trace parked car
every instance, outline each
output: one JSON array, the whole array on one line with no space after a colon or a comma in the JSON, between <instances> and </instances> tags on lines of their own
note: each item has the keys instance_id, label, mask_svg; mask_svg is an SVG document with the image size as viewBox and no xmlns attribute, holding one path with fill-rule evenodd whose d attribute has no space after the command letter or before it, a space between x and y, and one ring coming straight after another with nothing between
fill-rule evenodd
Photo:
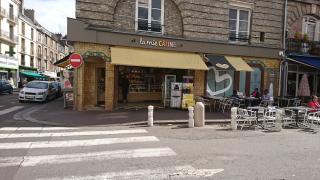
<instances>
[{"instance_id":1,"label":"parked car","mask_svg":"<svg viewBox=\"0 0 320 180\"><path fill-rule=\"evenodd\" d=\"M13 92L13 88L11 84L6 80L0 80L0 94L5 93L7 93L12 94Z\"/></svg>"},{"instance_id":2,"label":"parked car","mask_svg":"<svg viewBox=\"0 0 320 180\"><path fill-rule=\"evenodd\" d=\"M61 83L56 81L54 82L52 82L52 84L57 91L56 94L56 98L58 98L62 96L63 96L62 88L61 87Z\"/></svg>"},{"instance_id":3,"label":"parked car","mask_svg":"<svg viewBox=\"0 0 320 180\"><path fill-rule=\"evenodd\" d=\"M48 81L32 81L28 83L27 83L24 88L20 91L19 96L19 100L20 102L27 101L32 101L43 102L55 99L57 91L57 89L55 89L52 83Z\"/></svg>"}]
</instances>

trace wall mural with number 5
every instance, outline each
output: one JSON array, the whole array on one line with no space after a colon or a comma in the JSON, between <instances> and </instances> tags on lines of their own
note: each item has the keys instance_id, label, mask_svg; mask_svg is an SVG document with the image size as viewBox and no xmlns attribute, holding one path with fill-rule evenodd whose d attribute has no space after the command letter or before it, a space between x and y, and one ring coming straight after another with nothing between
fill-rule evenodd
<instances>
[{"instance_id":1,"label":"wall mural with number 5","mask_svg":"<svg viewBox=\"0 0 320 180\"><path fill-rule=\"evenodd\" d=\"M217 90L216 88L211 87L209 81L207 84L207 92L210 96L214 96L225 93L231 89L233 82L231 75L227 73L222 75L220 75L218 70L213 66L212 66L210 67L209 68L209 73L213 71L215 79L214 77L213 81L214 79L215 83L218 83L226 81L227 84L226 84L225 88ZM216 90L213 90L214 89Z\"/></svg>"}]
</instances>

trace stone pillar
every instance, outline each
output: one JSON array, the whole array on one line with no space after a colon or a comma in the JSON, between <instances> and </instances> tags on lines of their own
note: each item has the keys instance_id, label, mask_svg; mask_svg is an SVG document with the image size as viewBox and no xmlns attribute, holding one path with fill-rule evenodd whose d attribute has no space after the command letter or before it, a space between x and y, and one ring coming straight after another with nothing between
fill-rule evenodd
<instances>
[{"instance_id":1,"label":"stone pillar","mask_svg":"<svg viewBox=\"0 0 320 180\"><path fill-rule=\"evenodd\" d=\"M205 107L203 103L201 102L197 102L195 108L195 127L204 127L205 125Z\"/></svg>"},{"instance_id":2,"label":"stone pillar","mask_svg":"<svg viewBox=\"0 0 320 180\"><path fill-rule=\"evenodd\" d=\"M190 128L194 128L194 108L190 106L191 107L188 107L189 114L188 127Z\"/></svg>"},{"instance_id":3,"label":"stone pillar","mask_svg":"<svg viewBox=\"0 0 320 180\"><path fill-rule=\"evenodd\" d=\"M154 107L150 105L149 107L148 105L148 126L151 127L153 126L153 115Z\"/></svg>"},{"instance_id":4,"label":"stone pillar","mask_svg":"<svg viewBox=\"0 0 320 180\"><path fill-rule=\"evenodd\" d=\"M75 91L74 89L75 94L74 95L75 105L75 109L79 111L83 111L84 109L84 75L85 61L82 65L82 66L75 70L75 76L76 78L74 86Z\"/></svg>"},{"instance_id":5,"label":"stone pillar","mask_svg":"<svg viewBox=\"0 0 320 180\"><path fill-rule=\"evenodd\" d=\"M205 94L205 71L199 70L195 70L194 73L194 95L195 97L200 96L206 95Z\"/></svg>"},{"instance_id":6,"label":"stone pillar","mask_svg":"<svg viewBox=\"0 0 320 180\"><path fill-rule=\"evenodd\" d=\"M280 132L282 129L282 124L283 114L283 110L279 109L277 109L276 114L275 128L275 132L276 131Z\"/></svg>"},{"instance_id":7,"label":"stone pillar","mask_svg":"<svg viewBox=\"0 0 320 180\"><path fill-rule=\"evenodd\" d=\"M114 109L114 99L115 97L114 88L115 82L114 84L115 76L114 65L113 65L108 62L106 62L106 77L105 84L106 82L105 89L105 110L108 111L113 111Z\"/></svg>"},{"instance_id":8,"label":"stone pillar","mask_svg":"<svg viewBox=\"0 0 320 180\"><path fill-rule=\"evenodd\" d=\"M237 114L238 108L237 107L233 107L232 109L231 107L231 129L233 130L237 130Z\"/></svg>"}]
</instances>

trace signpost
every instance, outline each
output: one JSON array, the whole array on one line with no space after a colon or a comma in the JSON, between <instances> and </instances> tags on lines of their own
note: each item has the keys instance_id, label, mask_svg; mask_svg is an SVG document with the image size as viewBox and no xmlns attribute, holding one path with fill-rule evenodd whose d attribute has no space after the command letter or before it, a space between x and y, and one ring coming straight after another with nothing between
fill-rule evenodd
<instances>
[{"instance_id":1,"label":"signpost","mask_svg":"<svg viewBox=\"0 0 320 180\"><path fill-rule=\"evenodd\" d=\"M82 65L83 61L83 59L81 55L76 53L72 53L74 54L70 55L70 58L69 56L71 66L76 69L80 67Z\"/></svg>"}]
</instances>

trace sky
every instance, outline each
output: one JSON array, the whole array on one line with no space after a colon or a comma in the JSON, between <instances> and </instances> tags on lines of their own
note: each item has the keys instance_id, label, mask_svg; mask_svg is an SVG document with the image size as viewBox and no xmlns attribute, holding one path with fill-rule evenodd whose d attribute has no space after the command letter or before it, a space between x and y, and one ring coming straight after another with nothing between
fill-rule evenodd
<instances>
[{"instance_id":1,"label":"sky","mask_svg":"<svg viewBox=\"0 0 320 180\"><path fill-rule=\"evenodd\" d=\"M34 9L35 11L35 15L37 20L40 24L51 32L54 33L59 33L66 34L67 32L67 17L70 17L74 18L75 16L75 0L24 0L26 9Z\"/></svg>"}]
</instances>

